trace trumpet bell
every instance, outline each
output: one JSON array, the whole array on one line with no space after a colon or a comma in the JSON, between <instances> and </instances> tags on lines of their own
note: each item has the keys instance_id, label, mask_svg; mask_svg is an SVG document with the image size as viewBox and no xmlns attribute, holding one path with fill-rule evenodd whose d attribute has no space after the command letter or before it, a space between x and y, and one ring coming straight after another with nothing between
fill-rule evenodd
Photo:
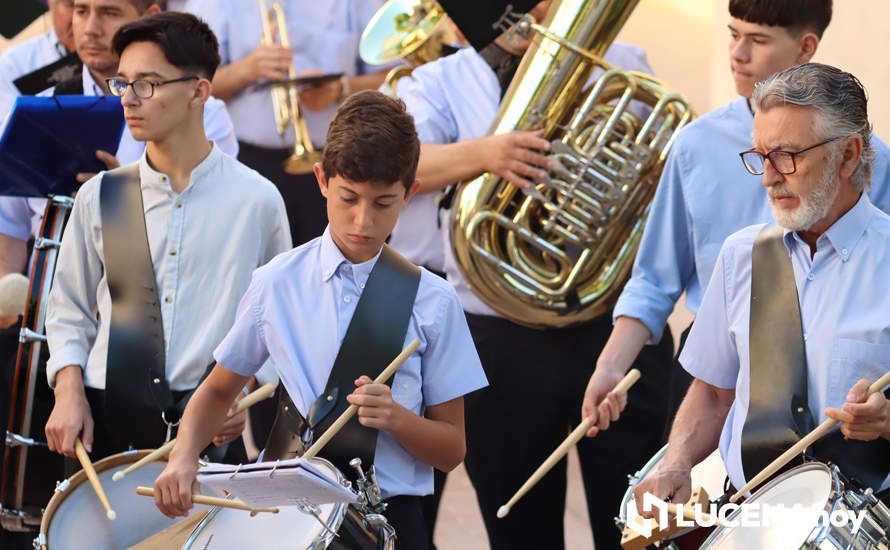
<instances>
[{"instance_id":1,"label":"trumpet bell","mask_svg":"<svg viewBox=\"0 0 890 550\"><path fill-rule=\"evenodd\" d=\"M440 42L436 45L439 50L442 43L454 43L458 41L451 22L440 5L434 0L388 0L375 14L363 32L360 42L359 51L361 57L366 63L376 65L388 63L401 58L410 58L421 53L429 42ZM431 59L420 59L418 65ZM439 57L437 52L432 59Z\"/></svg>"},{"instance_id":2,"label":"trumpet bell","mask_svg":"<svg viewBox=\"0 0 890 550\"><path fill-rule=\"evenodd\" d=\"M323 155L318 151L314 151L303 150L302 152L298 151L294 151L283 163L283 168L286 173L298 175L312 173L314 164L321 161Z\"/></svg>"}]
</instances>

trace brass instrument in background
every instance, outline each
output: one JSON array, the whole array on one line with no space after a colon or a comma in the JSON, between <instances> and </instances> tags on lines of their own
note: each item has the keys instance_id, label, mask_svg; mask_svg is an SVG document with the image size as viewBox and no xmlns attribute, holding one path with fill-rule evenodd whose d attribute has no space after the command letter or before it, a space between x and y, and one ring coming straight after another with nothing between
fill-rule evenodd
<instances>
[{"instance_id":1,"label":"brass instrument in background","mask_svg":"<svg viewBox=\"0 0 890 550\"><path fill-rule=\"evenodd\" d=\"M395 96L397 81L403 77L410 75L414 68L442 56L443 46L456 46L462 43L453 24L436 0L388 0L374 15L362 33L359 50L362 58L368 64L379 65L402 59L404 63L391 69L385 77L384 85L389 95Z\"/></svg>"},{"instance_id":2,"label":"brass instrument in background","mask_svg":"<svg viewBox=\"0 0 890 550\"><path fill-rule=\"evenodd\" d=\"M297 87L293 82L274 83L271 90L276 128L279 134L283 136L289 125L293 127L295 139L294 151L283 163L285 172L292 174L306 174L312 172L314 163L321 161L321 153L315 150L300 110ZM280 3L275 1L269 9L265 0L258 0L261 13L263 29L263 44L278 44L290 50L290 44L285 13ZM288 69L288 80L292 81L297 76L292 63Z\"/></svg>"},{"instance_id":3,"label":"brass instrument in background","mask_svg":"<svg viewBox=\"0 0 890 550\"><path fill-rule=\"evenodd\" d=\"M600 60L639 0L555 0L542 26L525 16L517 25L536 34L505 96L491 134L499 134L517 130L543 129L552 146L550 157L556 164L547 181L536 183L536 192L525 194L509 181L488 172L461 186L453 207L450 231L456 259L469 284L488 305L516 323L534 327L561 327L586 321L609 311L628 277L649 208L666 156L677 131L695 117L686 101L654 77L613 68ZM651 113L645 120L628 110L631 100L651 107ZM596 65L607 70L591 87L584 88Z\"/></svg>"}]
</instances>

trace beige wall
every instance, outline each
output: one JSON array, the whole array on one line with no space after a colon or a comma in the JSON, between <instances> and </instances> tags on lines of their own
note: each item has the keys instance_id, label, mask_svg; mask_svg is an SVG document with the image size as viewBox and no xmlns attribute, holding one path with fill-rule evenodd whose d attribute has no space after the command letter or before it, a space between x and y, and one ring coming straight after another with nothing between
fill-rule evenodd
<instances>
[{"instance_id":1,"label":"beige wall","mask_svg":"<svg viewBox=\"0 0 890 550\"><path fill-rule=\"evenodd\" d=\"M689 98L697 112L703 113L734 98L735 93L728 67L728 0L641 0L619 36L619 40L639 45L646 50L650 63L658 75ZM823 38L814 61L835 65L856 75L863 83L869 95L869 110L876 132L887 141L890 137L890 98L884 90L890 90L890 61L884 61L890 49L890 0L835 0L833 19Z\"/></svg>"}]
</instances>

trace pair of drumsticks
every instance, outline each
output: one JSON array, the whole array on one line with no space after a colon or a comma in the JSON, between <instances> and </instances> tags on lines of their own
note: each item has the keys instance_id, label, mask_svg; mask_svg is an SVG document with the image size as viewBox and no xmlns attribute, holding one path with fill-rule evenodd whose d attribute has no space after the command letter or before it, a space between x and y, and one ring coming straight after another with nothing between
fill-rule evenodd
<instances>
[{"instance_id":1,"label":"pair of drumsticks","mask_svg":"<svg viewBox=\"0 0 890 550\"><path fill-rule=\"evenodd\" d=\"M314 443L300 458L306 459L314 457L342 428L357 412L358 407L351 404ZM252 513L261 512L267 512L278 513L278 508L253 509L248 505L241 501L201 495L192 495L192 503L246 510ZM411 355L419 348L421 342L417 339L413 339L374 380L373 384L382 384L387 382L407 359ZM114 479L118 479L149 462L159 459L169 453L175 443L175 438L162 447L126 469L115 474ZM154 497L154 492L153 488L139 486L137 490L138 495ZM239 404L247 401L251 396L247 396ZM255 403L258 400L251 402L249 406ZM261 390L257 390L252 396Z\"/></svg>"}]
</instances>

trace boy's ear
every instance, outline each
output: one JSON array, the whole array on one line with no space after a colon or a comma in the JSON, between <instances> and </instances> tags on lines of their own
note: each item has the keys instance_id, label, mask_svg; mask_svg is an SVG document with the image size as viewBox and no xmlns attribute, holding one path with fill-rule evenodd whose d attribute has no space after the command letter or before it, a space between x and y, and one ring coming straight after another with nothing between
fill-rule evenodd
<instances>
[{"instance_id":1,"label":"boy's ear","mask_svg":"<svg viewBox=\"0 0 890 550\"><path fill-rule=\"evenodd\" d=\"M406 192L405 197L406 202L408 201L419 192L421 185L420 180L415 180L412 185L408 188Z\"/></svg>"},{"instance_id":2,"label":"boy's ear","mask_svg":"<svg viewBox=\"0 0 890 550\"><path fill-rule=\"evenodd\" d=\"M201 104L205 104L212 94L212 86L211 81L203 77L200 77L195 91L195 95L192 101L197 102Z\"/></svg>"},{"instance_id":3,"label":"boy's ear","mask_svg":"<svg viewBox=\"0 0 890 550\"><path fill-rule=\"evenodd\" d=\"M324 171L320 162L316 162L313 166L313 171L315 175L321 194L327 199L328 184Z\"/></svg>"}]
</instances>

